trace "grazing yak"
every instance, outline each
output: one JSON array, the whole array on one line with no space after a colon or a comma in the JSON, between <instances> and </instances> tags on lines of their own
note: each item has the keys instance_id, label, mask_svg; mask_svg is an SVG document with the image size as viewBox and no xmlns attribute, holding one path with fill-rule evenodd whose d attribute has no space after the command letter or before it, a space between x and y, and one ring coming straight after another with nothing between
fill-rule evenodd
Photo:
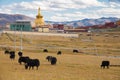
<instances>
[{"instance_id":1,"label":"grazing yak","mask_svg":"<svg viewBox=\"0 0 120 80\"><path fill-rule=\"evenodd\" d=\"M48 56L45 58L49 61L51 61L52 56Z\"/></svg>"},{"instance_id":2,"label":"grazing yak","mask_svg":"<svg viewBox=\"0 0 120 80\"><path fill-rule=\"evenodd\" d=\"M19 57L18 62L20 64L22 64L22 62L25 63L27 63L27 60L31 59L27 56L21 56L23 57Z\"/></svg>"},{"instance_id":3,"label":"grazing yak","mask_svg":"<svg viewBox=\"0 0 120 80\"><path fill-rule=\"evenodd\" d=\"M101 69L102 67L104 70L105 67L109 68L110 62L108 61L102 61L101 65Z\"/></svg>"},{"instance_id":4,"label":"grazing yak","mask_svg":"<svg viewBox=\"0 0 120 80\"><path fill-rule=\"evenodd\" d=\"M22 52L18 52L18 56L20 57L24 54Z\"/></svg>"},{"instance_id":5,"label":"grazing yak","mask_svg":"<svg viewBox=\"0 0 120 80\"><path fill-rule=\"evenodd\" d=\"M10 51L9 55L10 53L10 59L13 60L15 59L15 51Z\"/></svg>"},{"instance_id":6,"label":"grazing yak","mask_svg":"<svg viewBox=\"0 0 120 80\"><path fill-rule=\"evenodd\" d=\"M35 65L38 71L38 67L40 66L40 61L37 59L30 59L26 61L28 62L25 64L25 69L28 69L28 67L30 71L31 67L32 67L33 70Z\"/></svg>"},{"instance_id":7,"label":"grazing yak","mask_svg":"<svg viewBox=\"0 0 120 80\"><path fill-rule=\"evenodd\" d=\"M57 58L56 57L48 56L45 58L52 64L50 65L55 65L57 61Z\"/></svg>"},{"instance_id":8,"label":"grazing yak","mask_svg":"<svg viewBox=\"0 0 120 80\"><path fill-rule=\"evenodd\" d=\"M73 49L73 53L78 53L79 51L75 49Z\"/></svg>"},{"instance_id":9,"label":"grazing yak","mask_svg":"<svg viewBox=\"0 0 120 80\"><path fill-rule=\"evenodd\" d=\"M62 53L63 52L59 51L58 50L57 55L61 55Z\"/></svg>"},{"instance_id":10,"label":"grazing yak","mask_svg":"<svg viewBox=\"0 0 120 80\"><path fill-rule=\"evenodd\" d=\"M3 53L8 54L10 53L9 50L4 50L6 51Z\"/></svg>"},{"instance_id":11,"label":"grazing yak","mask_svg":"<svg viewBox=\"0 0 120 80\"><path fill-rule=\"evenodd\" d=\"M51 60L51 65L55 65L57 61L57 58L56 57L52 57Z\"/></svg>"},{"instance_id":12,"label":"grazing yak","mask_svg":"<svg viewBox=\"0 0 120 80\"><path fill-rule=\"evenodd\" d=\"M44 49L43 52L48 52L48 50L46 49Z\"/></svg>"}]
</instances>

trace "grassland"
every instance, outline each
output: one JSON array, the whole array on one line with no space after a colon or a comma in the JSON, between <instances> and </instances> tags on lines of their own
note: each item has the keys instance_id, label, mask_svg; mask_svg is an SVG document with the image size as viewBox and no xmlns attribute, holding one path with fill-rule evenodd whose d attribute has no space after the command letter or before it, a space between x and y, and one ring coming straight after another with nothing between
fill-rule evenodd
<instances>
[{"instance_id":1,"label":"grassland","mask_svg":"<svg viewBox=\"0 0 120 80\"><path fill-rule=\"evenodd\" d=\"M38 70L34 69L35 70L25 70L23 63L22 65L19 65L18 62L18 57L17 53L16 56L15 60L11 61L9 58L9 55L5 55L4 52L4 47L11 48L9 49L14 50L14 42L7 37L6 34L2 34L0 38L0 44L5 46L1 46L0 51L0 80L120 80L120 67L110 67L110 69L101 69L100 66L102 60L108 60L110 61L112 65L120 65L120 36L116 37L114 36L116 35L120 35L120 33L118 32L110 32L112 33L95 33L91 34L94 36L87 36L86 37L87 33L81 33L79 37L79 38L70 37L48 36L41 36L23 35L23 52L25 56L30 56L30 58L37 58L40 60L41 64ZM50 65L50 63L45 59L47 55L51 55L57 57L58 60L56 65L54 66ZM20 35L16 35L16 45L17 47L16 52L18 52L20 48L19 49L20 43ZM73 53L72 51L73 49L77 49L81 52L79 53ZM48 49L49 52L47 53L43 53L42 51L44 48ZM56 54L58 50L60 50L62 51L62 55L58 55ZM9 34L9 36L13 39L15 39L13 34Z\"/></svg>"}]
</instances>

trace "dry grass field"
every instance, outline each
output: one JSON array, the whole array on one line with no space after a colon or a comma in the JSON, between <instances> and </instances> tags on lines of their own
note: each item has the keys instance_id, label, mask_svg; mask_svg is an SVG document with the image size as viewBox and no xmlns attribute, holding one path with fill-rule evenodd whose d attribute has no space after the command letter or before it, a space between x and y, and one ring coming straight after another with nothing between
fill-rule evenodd
<instances>
[{"instance_id":1,"label":"dry grass field","mask_svg":"<svg viewBox=\"0 0 120 80\"><path fill-rule=\"evenodd\" d=\"M4 52L4 48L6 47L12 49L10 50L14 50L14 41L10 40L10 38L4 34L1 35L0 40L0 46L1 44L0 51L0 80L120 80L120 67L111 67L108 69L101 69L100 66L102 60L109 60L111 65L120 65L120 36L115 36L120 34L119 32L113 32L111 33L99 33L95 34L95 33L91 36L87 36L86 37L87 33L81 33L79 37L79 38L70 37L48 36L41 36L23 35L23 52L24 56L28 56L31 58L38 58L40 61L40 66L38 70L37 71L35 67L34 70L25 70L24 65L25 64L20 65L19 63L18 65L18 58L17 52L19 51L20 47L20 36L16 34L16 56L15 60L11 60L9 59L9 55L5 55ZM50 65L50 63L45 59L47 55L55 56L57 59L57 64L55 65ZM77 49L81 52L77 53L73 53L72 51L73 49ZM62 50L62 55L58 55L56 54L58 50ZM48 53L44 53L42 49L48 49ZM9 36L13 39L14 39L14 35L13 34L9 34Z\"/></svg>"}]
</instances>

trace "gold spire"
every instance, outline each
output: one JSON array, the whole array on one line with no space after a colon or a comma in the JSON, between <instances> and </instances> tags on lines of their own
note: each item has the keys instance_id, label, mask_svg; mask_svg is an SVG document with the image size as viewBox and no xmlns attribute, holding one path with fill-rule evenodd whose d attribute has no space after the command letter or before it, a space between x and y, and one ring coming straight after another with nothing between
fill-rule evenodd
<instances>
[{"instance_id":1,"label":"gold spire","mask_svg":"<svg viewBox=\"0 0 120 80\"><path fill-rule=\"evenodd\" d=\"M38 9L38 16L37 14L36 18L43 18L43 17L40 12L40 6Z\"/></svg>"},{"instance_id":2,"label":"gold spire","mask_svg":"<svg viewBox=\"0 0 120 80\"><path fill-rule=\"evenodd\" d=\"M38 9L38 15L41 16L40 13L40 6Z\"/></svg>"},{"instance_id":3,"label":"gold spire","mask_svg":"<svg viewBox=\"0 0 120 80\"><path fill-rule=\"evenodd\" d=\"M40 12L40 6L38 9L38 15L36 15L35 23L37 27L38 26L44 25L44 21L43 17Z\"/></svg>"}]
</instances>

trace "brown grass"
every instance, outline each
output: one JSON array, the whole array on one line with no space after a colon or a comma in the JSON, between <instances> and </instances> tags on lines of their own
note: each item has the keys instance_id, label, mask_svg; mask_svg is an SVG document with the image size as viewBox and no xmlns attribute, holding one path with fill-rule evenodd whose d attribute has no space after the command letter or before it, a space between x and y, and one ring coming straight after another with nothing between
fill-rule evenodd
<instances>
[{"instance_id":1,"label":"brown grass","mask_svg":"<svg viewBox=\"0 0 120 80\"><path fill-rule=\"evenodd\" d=\"M40 60L41 64L38 70L34 69L35 70L25 70L23 63L22 65L19 65L18 62L18 57L17 53L16 56L15 60L11 61L9 58L9 56L4 54L4 51L1 47L0 54L0 80L120 80L120 67L110 67L110 69L101 69L100 66L102 60L108 60L110 61L112 65L120 65L120 58L116 57L119 56L120 56L120 45L119 40L120 42L120 37L116 38L110 37L106 37L108 38L107 41L105 36L104 38L104 34L100 34L100 36L95 36L91 39L95 39L93 40L95 41L91 42L82 41L82 39L89 39L89 37L84 35L86 35L87 34L83 34L80 38L69 38L63 37L43 36L28 36L24 35L24 39L25 41L23 43L24 48L23 52L25 56L26 55L30 56L30 58L37 58ZM8 48L10 45L14 45L15 44L11 41L3 34L0 41L0 44L6 44ZM57 57L58 61L56 65L52 66L45 58L49 55L51 55ZM72 49L73 49L76 48L85 53L86 54L76 53L72 53ZM44 53L42 52L43 48L47 48L49 51L49 53ZM60 50L64 53L62 55L58 55L55 53L59 50ZM17 45L20 45L19 40L19 36L17 36ZM96 46L97 50L88 49L86 48L95 48ZM101 56L96 56L95 53L96 51L97 53L97 55L103 55ZM111 34L120 34L118 33L108 33ZM93 53L92 55L87 53ZM33 48L28 48L28 47L32 47ZM19 48L16 50L19 51Z\"/></svg>"}]
</instances>

